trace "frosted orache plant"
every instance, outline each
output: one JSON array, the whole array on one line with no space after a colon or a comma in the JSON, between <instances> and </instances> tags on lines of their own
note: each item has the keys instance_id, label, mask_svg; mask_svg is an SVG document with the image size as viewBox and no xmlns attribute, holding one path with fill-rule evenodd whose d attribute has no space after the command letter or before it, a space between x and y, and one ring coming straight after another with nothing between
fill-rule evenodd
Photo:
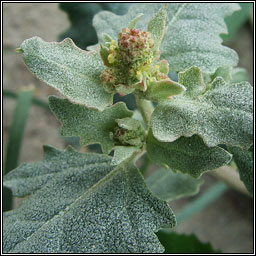
<instances>
[{"instance_id":1,"label":"frosted orache plant","mask_svg":"<svg viewBox=\"0 0 256 256\"><path fill-rule=\"evenodd\" d=\"M64 99L53 96L49 96L49 104L52 111L61 124L61 135L66 136L80 136L81 145L100 143L104 154L78 152L71 147L61 151L50 146L44 146L44 159L36 163L23 164L5 176L4 185L12 190L15 196L31 196L17 209L4 213L4 253L156 253L165 252L155 233L162 228L173 228L176 224L175 217L167 202L183 196L196 193L202 183L201 177L203 173L229 163L234 157L242 178L250 194L253 190L252 159L253 123L253 95L251 85L247 82L234 83L230 72L238 61L237 54L229 48L222 46L219 34L226 32L224 17L239 9L237 4L224 3L220 4L208 3L173 3L166 5L158 4L136 4L138 8L131 7L126 15L118 16L108 12L101 12L95 16L94 23L99 39L99 45L90 47L90 51L82 51L68 38L59 43L48 43L37 37L25 40L17 51L21 53L29 70L42 80L63 94ZM135 161L146 154L151 161L168 168L154 173L145 181ZM113 105L113 96L116 92L122 95L134 93L138 110L130 111L122 101ZM173 81L169 75L169 71L178 72L178 81ZM114 150L114 156L107 155Z\"/></svg>"}]
</instances>

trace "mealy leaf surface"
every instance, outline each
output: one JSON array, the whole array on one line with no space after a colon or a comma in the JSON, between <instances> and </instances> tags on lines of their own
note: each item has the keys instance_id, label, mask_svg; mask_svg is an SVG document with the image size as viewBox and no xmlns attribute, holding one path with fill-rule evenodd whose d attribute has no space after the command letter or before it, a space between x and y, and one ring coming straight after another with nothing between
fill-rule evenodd
<instances>
[{"instance_id":1,"label":"mealy leaf surface","mask_svg":"<svg viewBox=\"0 0 256 256\"><path fill-rule=\"evenodd\" d=\"M131 162L114 167L110 165L111 157L99 154L79 153L70 148L62 151L46 146L44 159L39 162L22 165L8 174L5 178L4 185L11 189L16 196L23 196L31 193L30 197L26 200L16 209L4 213L3 232L3 247L5 253L159 253L164 251L155 234L161 227L173 227L175 223L175 218L167 203L157 198L148 190L138 169Z\"/></svg>"}]
</instances>

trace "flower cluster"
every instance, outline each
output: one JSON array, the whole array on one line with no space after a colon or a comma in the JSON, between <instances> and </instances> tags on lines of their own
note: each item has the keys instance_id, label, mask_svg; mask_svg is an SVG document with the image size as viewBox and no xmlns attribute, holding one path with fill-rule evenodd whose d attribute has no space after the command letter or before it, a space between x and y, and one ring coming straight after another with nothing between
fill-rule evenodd
<instances>
[{"instance_id":1,"label":"flower cluster","mask_svg":"<svg viewBox=\"0 0 256 256\"><path fill-rule=\"evenodd\" d=\"M154 42L149 32L144 32L137 29L133 29L125 28L118 34L118 40L119 54L122 64L128 64L130 71L129 69L130 74L137 76L136 71L145 65L150 64L153 60L153 54L152 49L154 45Z\"/></svg>"},{"instance_id":2,"label":"flower cluster","mask_svg":"<svg viewBox=\"0 0 256 256\"><path fill-rule=\"evenodd\" d=\"M120 127L116 127L114 130L113 138L117 145L120 144L120 145L133 146L141 146L143 143L145 138L145 134L142 130L136 131L132 130L128 130Z\"/></svg>"},{"instance_id":3,"label":"flower cluster","mask_svg":"<svg viewBox=\"0 0 256 256\"><path fill-rule=\"evenodd\" d=\"M101 47L101 52L100 50L101 57L104 63L108 68L101 73L101 79L105 90L111 93L117 92L123 95L128 94L137 89L141 91L146 91L148 83L168 78L168 63L164 63L165 67L162 69L163 63L153 63L157 58L153 53L154 42L151 33L135 29L124 28L118 35L118 42L111 39L105 43L105 46Z\"/></svg>"},{"instance_id":4,"label":"flower cluster","mask_svg":"<svg viewBox=\"0 0 256 256\"><path fill-rule=\"evenodd\" d=\"M118 125L114 128L113 132L110 133L111 138L115 141L115 145L133 146L140 147L144 144L145 140L145 135L146 135L144 127L142 126L140 121L130 118L122 118L124 119L120 119L116 120Z\"/></svg>"}]
</instances>

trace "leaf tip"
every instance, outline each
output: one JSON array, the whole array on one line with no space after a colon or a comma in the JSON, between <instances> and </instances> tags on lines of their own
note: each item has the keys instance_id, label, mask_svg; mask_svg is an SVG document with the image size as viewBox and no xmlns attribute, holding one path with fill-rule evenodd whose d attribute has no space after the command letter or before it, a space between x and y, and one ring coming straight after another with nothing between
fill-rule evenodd
<instances>
[{"instance_id":1,"label":"leaf tip","mask_svg":"<svg viewBox=\"0 0 256 256\"><path fill-rule=\"evenodd\" d=\"M51 145L46 144L42 146L44 147L43 148L44 158L47 158L49 156L55 155L59 153L61 151L57 149L51 146Z\"/></svg>"},{"instance_id":2,"label":"leaf tip","mask_svg":"<svg viewBox=\"0 0 256 256\"><path fill-rule=\"evenodd\" d=\"M23 52L22 48L18 48L14 49L14 52L21 53L21 55L24 51Z\"/></svg>"}]
</instances>

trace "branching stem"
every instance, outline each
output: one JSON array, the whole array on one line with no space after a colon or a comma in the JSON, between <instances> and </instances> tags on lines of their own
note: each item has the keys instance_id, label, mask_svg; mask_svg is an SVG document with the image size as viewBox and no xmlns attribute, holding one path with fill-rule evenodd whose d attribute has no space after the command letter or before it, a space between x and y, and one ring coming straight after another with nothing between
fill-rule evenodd
<instances>
[{"instance_id":1,"label":"branching stem","mask_svg":"<svg viewBox=\"0 0 256 256\"><path fill-rule=\"evenodd\" d=\"M150 119L152 114L154 110L154 106L153 106L152 102L144 99L138 98L140 97L135 94L135 98L137 106L137 107L140 111L144 120L145 123L148 127Z\"/></svg>"}]
</instances>

